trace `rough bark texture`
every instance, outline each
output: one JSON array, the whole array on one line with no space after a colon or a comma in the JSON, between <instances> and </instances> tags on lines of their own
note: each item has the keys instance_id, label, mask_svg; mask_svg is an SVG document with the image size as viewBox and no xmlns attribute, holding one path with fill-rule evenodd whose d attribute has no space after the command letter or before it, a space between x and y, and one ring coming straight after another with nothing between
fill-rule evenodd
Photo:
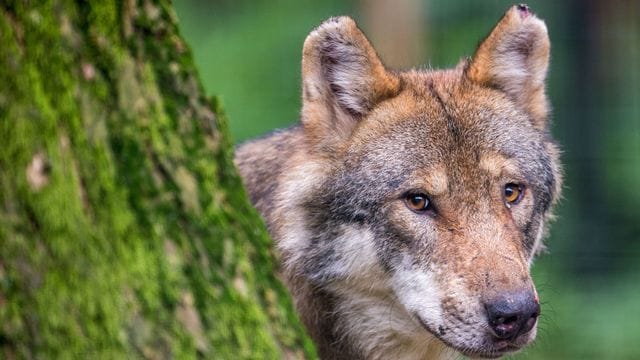
<instances>
[{"instance_id":1,"label":"rough bark texture","mask_svg":"<svg viewBox=\"0 0 640 360\"><path fill-rule=\"evenodd\" d=\"M295 315L285 291L274 275L269 240L255 211L248 205L232 162L226 127L215 100L204 97L188 48L177 32L175 16L167 1L124 0L120 1L0 1L0 358L180 358L203 357L221 359L315 357L313 349Z\"/></svg>"}]
</instances>

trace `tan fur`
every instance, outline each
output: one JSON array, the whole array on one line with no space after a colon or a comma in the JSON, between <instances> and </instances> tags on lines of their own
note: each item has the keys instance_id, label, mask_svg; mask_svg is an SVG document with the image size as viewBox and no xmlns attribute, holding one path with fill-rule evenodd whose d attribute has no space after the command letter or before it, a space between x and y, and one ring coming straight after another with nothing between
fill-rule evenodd
<instances>
[{"instance_id":1,"label":"tan fur","mask_svg":"<svg viewBox=\"0 0 640 360\"><path fill-rule=\"evenodd\" d=\"M489 328L486 306L499 298L509 299L516 292L536 294L528 269L535 254L539 251L551 207L559 196L561 176L557 150L546 130L547 104L543 89L550 46L544 24L524 7L510 9L468 62L450 70L393 72L386 69L361 31L349 17L329 19L309 35L304 45L302 66L303 104L300 125L242 145L235 158L252 200L265 219L282 258L285 279L301 317L324 359L412 359L451 358L456 351L475 357L495 357L518 350L535 339L535 328L510 340L498 340ZM415 192L427 195L433 207L418 213L408 207L405 198ZM504 197L504 186L509 183L522 184L524 192L520 203L508 204Z\"/></svg>"},{"instance_id":2,"label":"tan fur","mask_svg":"<svg viewBox=\"0 0 640 360\"><path fill-rule=\"evenodd\" d=\"M396 94L399 88L399 79L386 71L372 47L351 18L339 17L328 21L311 33L305 41L303 49L302 71L303 83L303 104L301 120L311 141L317 142L320 147L332 145L334 141L348 138L356 122L352 119L361 117L380 101ZM343 91L337 94L331 90L332 85L340 87ZM345 63L341 63L339 57L346 59ZM347 46L347 40L352 46Z\"/></svg>"},{"instance_id":3,"label":"tan fur","mask_svg":"<svg viewBox=\"0 0 640 360\"><path fill-rule=\"evenodd\" d=\"M505 91L530 113L534 119L537 126L543 129L548 110L548 106L544 92L544 84L549 60L550 44L545 24L539 19L529 13L523 13L514 5L506 14L477 50L467 71L469 78L476 82L484 85L495 86Z\"/></svg>"},{"instance_id":4,"label":"tan fur","mask_svg":"<svg viewBox=\"0 0 640 360\"><path fill-rule=\"evenodd\" d=\"M498 153L490 153L488 154L483 154L480 159L479 166L482 169L486 171L495 177L498 177L506 171L508 173L513 173L517 172L517 165L504 156Z\"/></svg>"}]
</instances>

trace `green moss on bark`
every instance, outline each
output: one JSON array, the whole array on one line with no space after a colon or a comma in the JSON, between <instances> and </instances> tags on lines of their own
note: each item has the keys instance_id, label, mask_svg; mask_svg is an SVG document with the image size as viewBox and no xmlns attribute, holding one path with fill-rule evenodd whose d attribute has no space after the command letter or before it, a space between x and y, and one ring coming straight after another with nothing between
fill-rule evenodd
<instances>
[{"instance_id":1,"label":"green moss on bark","mask_svg":"<svg viewBox=\"0 0 640 360\"><path fill-rule=\"evenodd\" d=\"M205 98L187 47L179 35L171 7L164 1L81 2L52 0L34 2L10 1L0 6L0 153L0 357L7 358L197 358L314 358L314 351L293 311L285 290L274 276L269 240L255 211L248 204L233 165L225 121L215 99Z\"/></svg>"}]
</instances>

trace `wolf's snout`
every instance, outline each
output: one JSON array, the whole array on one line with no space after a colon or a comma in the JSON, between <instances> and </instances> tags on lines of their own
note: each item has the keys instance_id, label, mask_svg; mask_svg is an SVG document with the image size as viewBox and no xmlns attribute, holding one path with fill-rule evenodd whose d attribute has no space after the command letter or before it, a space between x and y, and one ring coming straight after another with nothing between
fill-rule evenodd
<instances>
[{"instance_id":1,"label":"wolf's snout","mask_svg":"<svg viewBox=\"0 0 640 360\"><path fill-rule=\"evenodd\" d=\"M540 312L540 305L532 291L525 291L505 296L501 296L487 303L485 307L487 312L489 324L495 335L498 339L505 339L514 340L520 335L529 332L535 325Z\"/></svg>"}]
</instances>

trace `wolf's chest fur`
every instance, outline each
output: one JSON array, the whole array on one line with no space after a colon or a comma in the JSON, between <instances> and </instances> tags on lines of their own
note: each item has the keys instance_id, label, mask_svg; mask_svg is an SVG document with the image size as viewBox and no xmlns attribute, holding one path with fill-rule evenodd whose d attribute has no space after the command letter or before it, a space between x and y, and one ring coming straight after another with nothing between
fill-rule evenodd
<instances>
[{"instance_id":1,"label":"wolf's chest fur","mask_svg":"<svg viewBox=\"0 0 640 360\"><path fill-rule=\"evenodd\" d=\"M449 357L456 351L475 357L496 357L519 349L533 340L540 305L529 272L530 262L541 246L545 225L560 188L559 154L547 131L547 101L543 90L550 48L545 25L523 5L511 8L470 59L453 70L393 72L383 66L372 47L350 18L331 18L312 32L305 41L302 64L303 104L300 124L239 146L236 161L252 201L265 219L282 257L285 278L299 313L324 359L417 359Z\"/></svg>"}]
</instances>

